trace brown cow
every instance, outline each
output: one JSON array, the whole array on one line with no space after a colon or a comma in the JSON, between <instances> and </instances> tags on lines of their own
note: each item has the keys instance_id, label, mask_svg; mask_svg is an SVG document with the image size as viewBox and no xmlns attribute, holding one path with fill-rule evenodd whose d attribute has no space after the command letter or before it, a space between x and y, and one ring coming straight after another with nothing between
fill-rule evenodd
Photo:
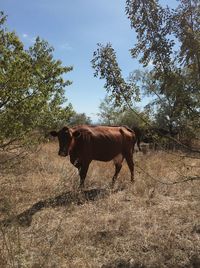
<instances>
[{"instance_id":1,"label":"brown cow","mask_svg":"<svg viewBox=\"0 0 200 268\"><path fill-rule=\"evenodd\" d=\"M115 173L112 179L112 183L113 185L121 169L123 160L125 158L127 162L131 175L131 181L134 181L134 174L133 151L136 140L134 132L130 129L126 127L97 126L92 126L83 125L71 128L63 127L59 132L53 131L49 133L53 136L57 136L59 141L59 150L58 154L61 156L70 156L70 161L75 167L79 169L80 181L80 187L84 187L84 183L87 173L90 164L92 160L107 161L114 160L115 168Z\"/></svg>"}]
</instances>

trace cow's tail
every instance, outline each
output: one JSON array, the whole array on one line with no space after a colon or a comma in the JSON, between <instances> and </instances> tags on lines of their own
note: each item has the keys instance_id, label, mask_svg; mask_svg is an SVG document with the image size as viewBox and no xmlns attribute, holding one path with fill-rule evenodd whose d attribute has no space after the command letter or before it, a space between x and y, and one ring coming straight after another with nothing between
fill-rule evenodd
<instances>
[{"instance_id":1,"label":"cow's tail","mask_svg":"<svg viewBox=\"0 0 200 268\"><path fill-rule=\"evenodd\" d=\"M136 136L136 140L139 151L142 151L140 146L140 142L141 142L140 136Z\"/></svg>"},{"instance_id":2,"label":"cow's tail","mask_svg":"<svg viewBox=\"0 0 200 268\"><path fill-rule=\"evenodd\" d=\"M140 146L142 134L141 130L137 127L133 127L132 130L134 131L136 138L137 148L138 146L139 151L142 151Z\"/></svg>"}]
</instances>

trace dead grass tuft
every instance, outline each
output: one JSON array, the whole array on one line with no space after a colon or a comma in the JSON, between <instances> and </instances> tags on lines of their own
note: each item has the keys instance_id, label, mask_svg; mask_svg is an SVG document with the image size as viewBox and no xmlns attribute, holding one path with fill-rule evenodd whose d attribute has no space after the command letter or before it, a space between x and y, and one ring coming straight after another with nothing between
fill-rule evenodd
<instances>
[{"instance_id":1,"label":"dead grass tuft","mask_svg":"<svg viewBox=\"0 0 200 268\"><path fill-rule=\"evenodd\" d=\"M28 157L21 162L16 169L1 175L0 204L0 221L7 220L7 224L0 224L0 267L98 267L107 268L121 267L144 268L148 267L171 268L184 267L193 268L200 267L200 211L199 207L200 199L200 181L193 181L172 185L163 184L159 182L171 182L182 180L184 176L193 176L200 174L200 159L186 159L161 152L148 153L144 155L140 153L134 155L136 166L135 184L131 185L129 172L126 164L124 164L113 191L109 187L114 170L112 163L93 162L90 167L86 181L85 193L78 192L79 178L77 170L70 164L68 159L58 158L57 153L57 144L51 143L43 146L40 151Z\"/></svg>"}]
</instances>

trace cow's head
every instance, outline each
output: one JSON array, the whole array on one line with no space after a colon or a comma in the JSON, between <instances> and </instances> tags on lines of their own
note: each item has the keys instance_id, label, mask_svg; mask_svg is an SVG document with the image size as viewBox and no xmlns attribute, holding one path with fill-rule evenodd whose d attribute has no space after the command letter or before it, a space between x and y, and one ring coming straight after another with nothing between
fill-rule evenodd
<instances>
[{"instance_id":1,"label":"cow's head","mask_svg":"<svg viewBox=\"0 0 200 268\"><path fill-rule=\"evenodd\" d=\"M59 145L59 150L58 155L63 156L67 156L69 153L70 146L72 142L73 137L70 128L66 127L64 127L59 131L51 131L50 134L54 137L58 137Z\"/></svg>"}]
</instances>

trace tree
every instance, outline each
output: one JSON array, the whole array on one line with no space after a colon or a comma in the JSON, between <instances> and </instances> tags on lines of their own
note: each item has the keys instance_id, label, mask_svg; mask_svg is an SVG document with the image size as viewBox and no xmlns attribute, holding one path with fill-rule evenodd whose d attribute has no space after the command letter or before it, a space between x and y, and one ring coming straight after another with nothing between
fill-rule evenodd
<instances>
[{"instance_id":1,"label":"tree","mask_svg":"<svg viewBox=\"0 0 200 268\"><path fill-rule=\"evenodd\" d=\"M155 96L147 108L153 111L154 119L159 125L161 121L172 133L172 128L182 128L189 121L193 128L194 134L200 127L200 81L199 77L200 41L200 15L200 5L198 0L181 0L176 9L164 8L159 5L158 1L152 0L126 0L126 13L131 23L131 27L135 30L137 37L137 42L131 50L131 54L133 58L139 58L139 62L146 68L151 62L151 70L143 75L143 78L139 80L134 75L129 81L125 81L121 75L121 71L118 65L115 52L111 44L104 45L99 45L92 60L92 65L95 70L94 75L106 80L105 87L107 91L116 101L116 105L120 106L124 104L134 109L132 105L134 98L138 96L138 92L143 92Z\"/></svg>"},{"instance_id":2,"label":"tree","mask_svg":"<svg viewBox=\"0 0 200 268\"><path fill-rule=\"evenodd\" d=\"M163 123L172 131L173 127L177 127L181 129L193 126L193 132L196 133L197 127L199 130L200 124L199 118L200 112L199 108L200 92L200 81L199 77L200 71L199 67L200 51L200 16L200 5L198 1L194 0L182 0L175 10L167 8L162 8L157 1L132 1L126 0L126 11L132 27L136 30L138 42L131 51L133 57L141 56L139 61L146 67L150 61L154 65L150 73L151 81L146 87L146 92L156 95L157 97L150 105L157 105L157 112L155 117L158 124ZM180 46L177 50L178 43Z\"/></svg>"},{"instance_id":3,"label":"tree","mask_svg":"<svg viewBox=\"0 0 200 268\"><path fill-rule=\"evenodd\" d=\"M26 50L17 35L13 32L9 32L5 27L6 17L1 11L0 16L0 127L0 148L6 150L12 145L18 143L20 146L33 143L36 139L36 130L46 130L68 120L73 112L71 104L65 105L66 101L64 88L72 83L68 80L64 80L62 76L72 70L72 67L63 67L61 61L53 59L53 49L47 42L42 40L38 37L33 46Z\"/></svg>"},{"instance_id":4,"label":"tree","mask_svg":"<svg viewBox=\"0 0 200 268\"><path fill-rule=\"evenodd\" d=\"M116 119L119 115L120 112L118 107L115 107L115 106L110 97L108 95L103 99L105 100L101 101L99 108L99 112L98 114L100 121L101 124L106 125L116 125Z\"/></svg>"},{"instance_id":5,"label":"tree","mask_svg":"<svg viewBox=\"0 0 200 268\"><path fill-rule=\"evenodd\" d=\"M98 44L98 49L94 52L92 62L91 60L92 66L95 70L94 76L96 77L99 75L101 79L106 79L104 87L109 94L110 92L110 99L113 100L116 106L120 106L125 103L126 107L128 105L132 105L132 101L139 101L139 90L134 81L126 82L124 78L122 77L121 70L117 62L116 54L110 43L106 44L108 45L103 46L102 44Z\"/></svg>"},{"instance_id":6,"label":"tree","mask_svg":"<svg viewBox=\"0 0 200 268\"><path fill-rule=\"evenodd\" d=\"M114 103L110 101L110 97L108 96L107 95L101 103L99 107L100 111L99 115L101 123L107 125L125 125L131 128L134 126L134 127L145 128L143 120L140 119L142 118L146 120L144 121L150 122L150 117L149 119L148 113L141 112L138 108L134 107L134 110L128 109L121 109L121 107L116 107ZM137 112L137 114L133 111Z\"/></svg>"},{"instance_id":7,"label":"tree","mask_svg":"<svg viewBox=\"0 0 200 268\"><path fill-rule=\"evenodd\" d=\"M198 85L200 80L200 4L198 0L181 0L179 5L175 10L171 12L171 16L173 23L173 32L176 37L180 43L180 50L178 56L179 62L189 69L196 81ZM198 88L199 84L197 87Z\"/></svg>"},{"instance_id":8,"label":"tree","mask_svg":"<svg viewBox=\"0 0 200 268\"><path fill-rule=\"evenodd\" d=\"M84 113L74 113L71 117L68 123L70 123L68 124L72 126L79 125L85 125L83 124L90 125L92 123L91 119Z\"/></svg>"}]
</instances>

